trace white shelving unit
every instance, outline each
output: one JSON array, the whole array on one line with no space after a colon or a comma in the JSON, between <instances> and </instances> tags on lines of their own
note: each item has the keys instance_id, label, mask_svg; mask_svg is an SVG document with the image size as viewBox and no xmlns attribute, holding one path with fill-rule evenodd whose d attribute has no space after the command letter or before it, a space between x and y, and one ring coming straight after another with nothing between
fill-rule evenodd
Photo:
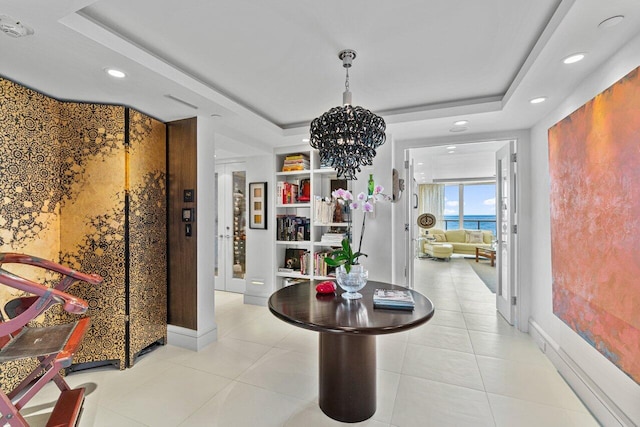
<instances>
[{"instance_id":1,"label":"white shelving unit","mask_svg":"<svg viewBox=\"0 0 640 427\"><path fill-rule=\"evenodd\" d=\"M278 234L277 219L275 230L276 235L275 248L275 282L277 290L285 285L292 279L302 279L316 281L336 279L334 276L315 275L314 255L319 252L328 252L340 246L339 242L334 244L321 242L322 235L330 229L335 227L346 231L349 226L349 222L337 222L321 223L315 212L315 198L318 196L323 198L331 196L331 180L337 179L336 170L329 168L320 168L318 153L307 146L276 152L275 159L275 166L274 203L276 216L287 215L309 218L309 231L308 240L278 240ZM301 202L283 203L278 194L279 183L286 182L300 186L302 181L308 179L310 184L310 202ZM284 266L287 249L299 249L309 252L311 260L310 271L303 275L298 271L277 271ZM281 172L286 156L301 154L309 156L309 170Z\"/></svg>"}]
</instances>

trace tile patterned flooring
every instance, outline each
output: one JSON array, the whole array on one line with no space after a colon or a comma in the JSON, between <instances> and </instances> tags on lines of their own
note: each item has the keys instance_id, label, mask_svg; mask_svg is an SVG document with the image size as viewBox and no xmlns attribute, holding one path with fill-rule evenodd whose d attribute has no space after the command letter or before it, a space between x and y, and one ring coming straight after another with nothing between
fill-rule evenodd
<instances>
[{"instance_id":1,"label":"tile patterned flooring","mask_svg":"<svg viewBox=\"0 0 640 427\"><path fill-rule=\"evenodd\" d=\"M437 312L430 322L414 330L378 337L378 410L371 419L357 425L377 427L442 426L590 427L599 425L530 338L512 328L495 313L494 297L463 259L447 261L416 260L416 289L432 299ZM317 406L318 369L316 333L291 326L275 318L267 308L242 304L242 295L216 291L216 319L219 330L219 340L198 353L167 345L143 356L132 370L118 371L111 368L101 368L72 374L67 378L72 386L85 385L89 391L79 426L208 426L235 427L300 426L309 427L343 425L326 417ZM57 393L51 383L23 411L32 426L43 425Z\"/></svg>"}]
</instances>

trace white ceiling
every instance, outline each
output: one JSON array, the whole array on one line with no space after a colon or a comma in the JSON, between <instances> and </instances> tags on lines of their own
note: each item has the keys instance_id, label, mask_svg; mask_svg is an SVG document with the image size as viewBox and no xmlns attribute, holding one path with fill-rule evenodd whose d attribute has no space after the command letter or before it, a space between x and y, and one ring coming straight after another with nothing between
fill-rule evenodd
<instances>
[{"instance_id":1,"label":"white ceiling","mask_svg":"<svg viewBox=\"0 0 640 427\"><path fill-rule=\"evenodd\" d=\"M192 0L184 2L165 0L69 0L47 1L0 0L0 14L13 16L36 30L33 36L17 39L0 34L0 75L62 99L126 104L166 121L195 116L216 116L217 146L227 155L268 152L275 146L299 143L308 133L308 122L341 102L345 72L336 54L347 47L359 52L349 73L354 102L384 116L394 140L411 140L448 135L454 120L468 118L468 134L529 128L561 101L563 97L640 30L640 3L636 0L396 0L280 0L267 2L254 0ZM625 15L622 24L601 30L597 24L613 15ZM574 52L586 52L585 61L565 66L560 60ZM127 72L127 79L116 80L103 73L105 67L115 67ZM527 101L536 96L549 96L548 102L533 106ZM186 102L193 108L171 99L167 95Z\"/></svg>"}]
</instances>

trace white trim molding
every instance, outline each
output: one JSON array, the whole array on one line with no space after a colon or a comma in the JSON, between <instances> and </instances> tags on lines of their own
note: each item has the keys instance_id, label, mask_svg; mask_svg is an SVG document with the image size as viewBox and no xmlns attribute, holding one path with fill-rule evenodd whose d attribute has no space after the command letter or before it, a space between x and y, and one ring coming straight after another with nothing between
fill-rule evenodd
<instances>
[{"instance_id":1,"label":"white trim molding","mask_svg":"<svg viewBox=\"0 0 640 427\"><path fill-rule=\"evenodd\" d=\"M533 319L529 319L529 333L542 351L557 369L560 374L598 421L604 426L636 427L636 426L625 414L593 380L562 348L559 344L554 341Z\"/></svg>"}]
</instances>

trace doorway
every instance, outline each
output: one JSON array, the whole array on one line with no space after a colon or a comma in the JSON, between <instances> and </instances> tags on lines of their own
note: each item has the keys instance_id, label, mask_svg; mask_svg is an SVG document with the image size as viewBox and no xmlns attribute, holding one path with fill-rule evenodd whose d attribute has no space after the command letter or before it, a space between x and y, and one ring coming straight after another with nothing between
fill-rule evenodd
<instances>
[{"instance_id":1,"label":"doorway","mask_svg":"<svg viewBox=\"0 0 640 427\"><path fill-rule=\"evenodd\" d=\"M216 163L215 184L217 191L217 204L215 225L217 238L216 242L214 259L215 265L215 290L244 293L246 286L245 278L246 268L246 182L245 163Z\"/></svg>"},{"instance_id":2,"label":"doorway","mask_svg":"<svg viewBox=\"0 0 640 427\"><path fill-rule=\"evenodd\" d=\"M515 143L512 139L503 141L473 142L408 149L405 156L408 174L406 178L413 193L405 207L410 213L406 216L407 242L409 257L407 276L409 280L421 276L430 263L442 263L449 259L458 264L464 264L465 268L460 270L475 273L492 293L493 301L485 306L493 312L497 310L510 325L515 323L516 258L515 229L516 224ZM483 246L487 246L487 251L481 250L478 259L473 247L470 251L455 251L450 259L441 251L435 251L437 256L431 256L423 250L425 242L435 241L426 230L419 227L418 217L427 212L435 215L434 229L482 232Z\"/></svg>"}]
</instances>

